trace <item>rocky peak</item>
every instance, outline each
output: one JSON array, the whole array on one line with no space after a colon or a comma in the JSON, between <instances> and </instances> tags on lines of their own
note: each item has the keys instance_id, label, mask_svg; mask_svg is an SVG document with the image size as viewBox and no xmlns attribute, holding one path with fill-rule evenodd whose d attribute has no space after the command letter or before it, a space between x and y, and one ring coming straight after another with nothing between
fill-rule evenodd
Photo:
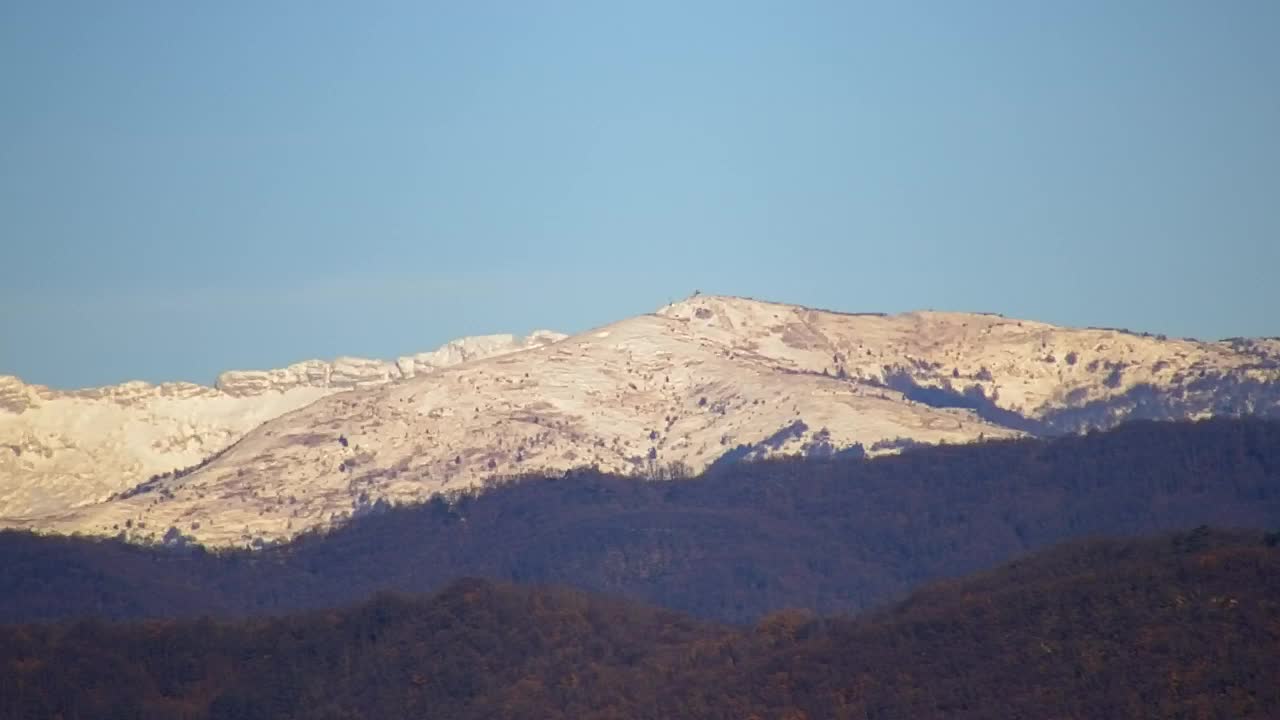
<instances>
[{"instance_id":1,"label":"rocky peak","mask_svg":"<svg viewBox=\"0 0 1280 720\"><path fill-rule=\"evenodd\" d=\"M221 377L216 404L226 435L213 440L203 424L190 433L191 413L185 405L179 430L155 413L133 431L128 458L150 457L138 448L180 448L190 463L177 463L178 451L165 450L166 469L201 462L192 472L146 484L111 500L11 524L110 534L127 522L156 529L198 523L201 542L231 544L276 538L341 521L371 501L409 502L526 472L556 473L584 466L651 477L684 475L713 465L786 454L831 456L889 453L920 443L958 442L1109 427L1128 419L1165 419L1247 414L1280 416L1280 343L1270 340L1193 341L1109 329L1068 328L992 314L926 311L892 314L834 312L733 297L700 295L569 338L550 333L463 339L433 351L386 361L343 358ZM128 421L102 416L92 422L67 423L62 438L28 436L21 448L25 458L59 458L67 470L88 429L115 428ZM110 465L100 461L77 468L85 478ZM4 476L4 438L0 434L0 479ZM225 420L249 407L256 413Z\"/></svg>"}]
</instances>

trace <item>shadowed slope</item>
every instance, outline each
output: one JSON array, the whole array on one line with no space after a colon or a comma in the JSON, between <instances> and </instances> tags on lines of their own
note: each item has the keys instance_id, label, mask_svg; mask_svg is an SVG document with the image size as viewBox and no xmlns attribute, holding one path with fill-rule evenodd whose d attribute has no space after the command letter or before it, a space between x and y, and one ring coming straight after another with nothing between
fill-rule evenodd
<instances>
[{"instance_id":1,"label":"shadowed slope","mask_svg":"<svg viewBox=\"0 0 1280 720\"><path fill-rule=\"evenodd\" d=\"M731 631L671 613L556 589L522 588L464 579L429 598L383 596L355 608L231 624L202 621L0 627L0 716L212 719L441 717L469 718L959 718L1024 717L1093 718L1274 717L1280 704L1280 551L1253 535L1200 531L1139 541L1099 541L1063 547L973 579L931 587L897 606L857 619L822 620L802 611L775 612L749 630Z\"/></svg>"},{"instance_id":2,"label":"shadowed slope","mask_svg":"<svg viewBox=\"0 0 1280 720\"><path fill-rule=\"evenodd\" d=\"M93 613L113 617L262 613L349 603L379 590L430 591L459 576L569 584L725 620L750 620L779 607L804 606L826 613L861 609L900 596L919 583L979 570L1064 540L1093 535L1141 534L1207 524L1265 529L1280 526L1280 423L1217 420L1191 424L1137 424L1087 436L917 449L896 457L868 460L791 460L735 465L694 480L649 483L585 472L552 479L531 478L469 496L372 513L331 534L305 536L292 544L253 553L208 553L192 548L142 548L116 543L0 533L0 620L48 619Z\"/></svg>"}]
</instances>

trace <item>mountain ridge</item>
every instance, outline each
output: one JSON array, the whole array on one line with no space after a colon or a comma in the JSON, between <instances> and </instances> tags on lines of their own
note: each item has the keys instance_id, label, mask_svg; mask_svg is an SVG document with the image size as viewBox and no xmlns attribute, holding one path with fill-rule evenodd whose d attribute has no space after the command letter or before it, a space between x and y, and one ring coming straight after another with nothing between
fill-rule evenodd
<instances>
[{"instance_id":1,"label":"mountain ridge","mask_svg":"<svg viewBox=\"0 0 1280 720\"><path fill-rule=\"evenodd\" d=\"M453 340L434 350L387 361L343 356L332 361L308 360L271 370L222 372L212 386L182 381L155 383L132 381L99 387L62 390L26 383L14 375L0 375L0 518L64 511L127 490L157 474L194 466L223 451L255 426L334 393L429 373L455 363L499 353L514 352L557 341L563 335L540 329L523 338L512 335L475 336Z\"/></svg>"},{"instance_id":2,"label":"mountain ridge","mask_svg":"<svg viewBox=\"0 0 1280 720\"><path fill-rule=\"evenodd\" d=\"M339 522L366 502L420 502L436 493L478 486L492 478L586 467L627 474L695 473L725 458L849 452L886 453L914 443L960 443L1028 434L1047 435L1110 427L1129 418L1178 419L1224 415L1280 415L1280 341L1239 339L1210 343L1099 329L1074 329L996 315L926 311L890 315L842 313L728 296L697 295L659 309L519 352L470 359L396 382L381 382L314 399L246 433L220 456L181 477L161 478L150 497L134 496L0 522L17 526L111 534L130 523L181 527L214 545L286 538L308 528Z\"/></svg>"}]
</instances>

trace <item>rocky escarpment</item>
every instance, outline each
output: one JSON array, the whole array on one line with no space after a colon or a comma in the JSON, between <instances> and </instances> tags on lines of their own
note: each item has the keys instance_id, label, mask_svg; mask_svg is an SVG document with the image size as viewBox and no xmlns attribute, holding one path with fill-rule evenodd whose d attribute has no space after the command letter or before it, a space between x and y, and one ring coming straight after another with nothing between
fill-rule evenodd
<instances>
[{"instance_id":1,"label":"rocky escarpment","mask_svg":"<svg viewBox=\"0 0 1280 720\"><path fill-rule=\"evenodd\" d=\"M388 360L348 357L340 357L330 362L313 360L293 364L284 368L260 371L228 371L219 375L215 384L217 390L232 396L251 396L273 391L286 391L302 387L344 389L370 387L414 377L469 360L497 355L552 343L564 338L564 334L541 330L522 338L507 334L468 337L452 341L435 350Z\"/></svg>"},{"instance_id":2,"label":"rocky escarpment","mask_svg":"<svg viewBox=\"0 0 1280 720\"><path fill-rule=\"evenodd\" d=\"M517 474L559 472L584 466L647 477L669 477L742 460L789 454L823 455L889 453L917 443L950 443L1107 427L1130 418L1280 413L1280 343L1274 340L1199 342L1102 329L1074 329L986 314L923 312L889 315L837 313L739 298L701 296L524 352L467 360L432 372L325 397L258 427L201 469L61 516L31 519L25 526L159 538L171 530L215 545L265 542L331 524L389 502L414 501Z\"/></svg>"},{"instance_id":3,"label":"rocky escarpment","mask_svg":"<svg viewBox=\"0 0 1280 720\"><path fill-rule=\"evenodd\" d=\"M131 382L105 387L66 391L24 383L14 376L0 376L0 518L51 517L85 504L98 502L135 486L154 475L196 465L231 445L247 432L269 420L339 391L369 387L413 377L468 359L521 351L553 342L563 336L543 330L526 338L496 335L456 340L435 351L392 361L341 358L332 362L310 360L277 370L225 372L214 387L182 382L157 384Z\"/></svg>"}]
</instances>

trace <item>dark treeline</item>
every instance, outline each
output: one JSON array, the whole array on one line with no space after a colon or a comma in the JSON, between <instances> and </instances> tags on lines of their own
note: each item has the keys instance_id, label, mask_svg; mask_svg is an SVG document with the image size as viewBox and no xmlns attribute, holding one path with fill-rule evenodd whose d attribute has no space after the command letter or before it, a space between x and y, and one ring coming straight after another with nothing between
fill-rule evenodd
<instances>
[{"instance_id":1,"label":"dark treeline","mask_svg":"<svg viewBox=\"0 0 1280 720\"><path fill-rule=\"evenodd\" d=\"M359 720L364 718L731 719L804 719L1173 718L1275 718L1280 712L1280 549L1260 534L1200 530L1144 540L1078 542L963 580L954 580L919 591L900 604L855 618L820 618L803 611L776 611L749 628L731 629L672 612L567 591L462 579L431 597L383 596L347 610L316 611L276 619L139 621L120 625L97 620L0 627L0 718L112 718L118 720Z\"/></svg>"},{"instance_id":2,"label":"dark treeline","mask_svg":"<svg viewBox=\"0 0 1280 720\"><path fill-rule=\"evenodd\" d=\"M0 621L15 622L96 615L111 618L265 614L351 604L382 590L430 592L459 577L562 584L650 603L721 621L749 621L782 607L805 607L824 614L856 611L895 599L924 582L967 574L1071 538L1145 534L1207 525L1263 529L1280 528L1280 423L1252 420L1216 420L1193 423L1137 423L1086 436L922 448L889 458L788 460L731 465L691 480L650 483L584 471L553 479L525 479L451 502L443 499L365 517L329 534L308 536L285 546L254 552L207 553L132 546L117 542L0 533Z\"/></svg>"}]
</instances>

